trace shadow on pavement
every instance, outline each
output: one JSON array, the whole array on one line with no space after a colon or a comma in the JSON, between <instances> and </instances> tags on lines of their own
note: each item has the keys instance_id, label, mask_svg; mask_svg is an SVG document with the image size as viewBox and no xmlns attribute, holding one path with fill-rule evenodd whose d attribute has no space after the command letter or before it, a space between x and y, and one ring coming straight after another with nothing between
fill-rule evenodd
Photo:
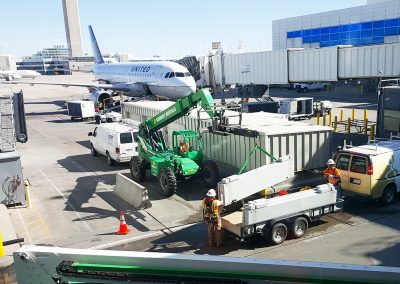
<instances>
[{"instance_id":1,"label":"shadow on pavement","mask_svg":"<svg viewBox=\"0 0 400 284\"><path fill-rule=\"evenodd\" d=\"M75 141L76 143L90 150L91 146L90 145L90 140L84 140L82 141Z\"/></svg>"},{"instance_id":2,"label":"shadow on pavement","mask_svg":"<svg viewBox=\"0 0 400 284\"><path fill-rule=\"evenodd\" d=\"M83 170L90 172L106 172L122 170L130 168L128 163L121 163L114 166L108 166L106 158L103 156L93 157L88 150L88 154L85 154L69 156L64 159L58 160L57 162L66 169L70 172L83 172ZM115 183L115 177L114 180Z\"/></svg>"},{"instance_id":3,"label":"shadow on pavement","mask_svg":"<svg viewBox=\"0 0 400 284\"><path fill-rule=\"evenodd\" d=\"M33 101L29 100L24 102L25 105L55 105L63 109L65 109L66 108L65 103L66 102L62 100L48 101Z\"/></svg>"},{"instance_id":4,"label":"shadow on pavement","mask_svg":"<svg viewBox=\"0 0 400 284\"><path fill-rule=\"evenodd\" d=\"M58 115L67 114L66 110L59 110L57 111L41 112L28 112L27 111L26 116L41 116Z\"/></svg>"}]
</instances>

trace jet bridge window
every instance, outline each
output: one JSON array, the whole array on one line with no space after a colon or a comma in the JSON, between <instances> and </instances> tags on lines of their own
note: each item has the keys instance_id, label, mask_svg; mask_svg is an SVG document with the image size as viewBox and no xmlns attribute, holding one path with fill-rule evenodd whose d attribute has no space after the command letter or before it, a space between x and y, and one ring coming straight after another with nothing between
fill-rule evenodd
<instances>
[{"instance_id":1,"label":"jet bridge window","mask_svg":"<svg viewBox=\"0 0 400 284\"><path fill-rule=\"evenodd\" d=\"M171 78L175 77L175 73L173 72L171 72L169 78Z\"/></svg>"},{"instance_id":2,"label":"jet bridge window","mask_svg":"<svg viewBox=\"0 0 400 284\"><path fill-rule=\"evenodd\" d=\"M176 72L175 75L176 73L176 77L185 77L183 72Z\"/></svg>"}]
</instances>

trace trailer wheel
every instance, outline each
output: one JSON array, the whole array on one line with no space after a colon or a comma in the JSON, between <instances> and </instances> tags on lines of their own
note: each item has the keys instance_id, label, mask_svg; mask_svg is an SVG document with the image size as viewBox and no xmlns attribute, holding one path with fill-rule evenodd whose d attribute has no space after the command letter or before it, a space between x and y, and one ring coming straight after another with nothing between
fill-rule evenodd
<instances>
[{"instance_id":1,"label":"trailer wheel","mask_svg":"<svg viewBox=\"0 0 400 284\"><path fill-rule=\"evenodd\" d=\"M100 120L101 120L99 116L95 116L95 120L96 124L100 124Z\"/></svg>"},{"instance_id":2,"label":"trailer wheel","mask_svg":"<svg viewBox=\"0 0 400 284\"><path fill-rule=\"evenodd\" d=\"M219 169L217 165L214 161L210 160L205 160L202 166L202 170L201 174L204 181L207 187L213 187L219 182L220 178Z\"/></svg>"},{"instance_id":3,"label":"trailer wheel","mask_svg":"<svg viewBox=\"0 0 400 284\"><path fill-rule=\"evenodd\" d=\"M133 180L137 182L141 182L145 180L145 166L143 162L140 158L141 157L134 156L136 157L132 157L130 161L130 170Z\"/></svg>"},{"instance_id":4,"label":"trailer wheel","mask_svg":"<svg viewBox=\"0 0 400 284\"><path fill-rule=\"evenodd\" d=\"M159 181L161 189L162 194L166 197L170 197L170 196L174 195L177 189L177 184L175 175L171 169L167 167L163 167L165 168L162 168L159 174Z\"/></svg>"},{"instance_id":5,"label":"trailer wheel","mask_svg":"<svg viewBox=\"0 0 400 284\"><path fill-rule=\"evenodd\" d=\"M291 232L294 238L300 238L302 237L306 234L308 227L308 221L303 217L299 217L295 219L293 223Z\"/></svg>"},{"instance_id":6,"label":"trailer wheel","mask_svg":"<svg viewBox=\"0 0 400 284\"><path fill-rule=\"evenodd\" d=\"M277 245L281 244L282 242L286 240L287 235L288 231L286 225L282 223L276 223L272 228L270 232L270 240L272 244Z\"/></svg>"}]
</instances>

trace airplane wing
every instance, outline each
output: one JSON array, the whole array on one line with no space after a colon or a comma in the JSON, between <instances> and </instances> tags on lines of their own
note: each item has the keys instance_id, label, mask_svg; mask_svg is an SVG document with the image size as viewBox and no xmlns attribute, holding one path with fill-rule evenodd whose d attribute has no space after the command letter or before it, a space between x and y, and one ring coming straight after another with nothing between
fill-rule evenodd
<instances>
[{"instance_id":1,"label":"airplane wing","mask_svg":"<svg viewBox=\"0 0 400 284\"><path fill-rule=\"evenodd\" d=\"M92 83L59 83L49 82L27 81L23 81L19 80L17 81L0 82L2 84L23 84L36 85L34 84L43 85L50 85L68 87L72 86L79 87L85 87L91 89L100 89L118 91L129 92L133 84L148 85L145 83L141 82L135 83L137 82L121 83L108 84Z\"/></svg>"}]
</instances>

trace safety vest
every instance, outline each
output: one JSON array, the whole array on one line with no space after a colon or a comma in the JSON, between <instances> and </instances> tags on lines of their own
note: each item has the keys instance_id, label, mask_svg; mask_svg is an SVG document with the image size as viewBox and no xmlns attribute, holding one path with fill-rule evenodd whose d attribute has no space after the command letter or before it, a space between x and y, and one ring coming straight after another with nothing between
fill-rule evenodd
<instances>
[{"instance_id":1,"label":"safety vest","mask_svg":"<svg viewBox=\"0 0 400 284\"><path fill-rule=\"evenodd\" d=\"M326 174L331 175L334 177L330 177L328 180L328 182L334 185L338 183L338 181L336 177L340 177L340 173L338 169L336 167L334 168L328 168L322 173Z\"/></svg>"},{"instance_id":2,"label":"safety vest","mask_svg":"<svg viewBox=\"0 0 400 284\"><path fill-rule=\"evenodd\" d=\"M205 198L203 201L203 217L206 218L215 218L219 216L219 201L214 199L215 198Z\"/></svg>"}]
</instances>

